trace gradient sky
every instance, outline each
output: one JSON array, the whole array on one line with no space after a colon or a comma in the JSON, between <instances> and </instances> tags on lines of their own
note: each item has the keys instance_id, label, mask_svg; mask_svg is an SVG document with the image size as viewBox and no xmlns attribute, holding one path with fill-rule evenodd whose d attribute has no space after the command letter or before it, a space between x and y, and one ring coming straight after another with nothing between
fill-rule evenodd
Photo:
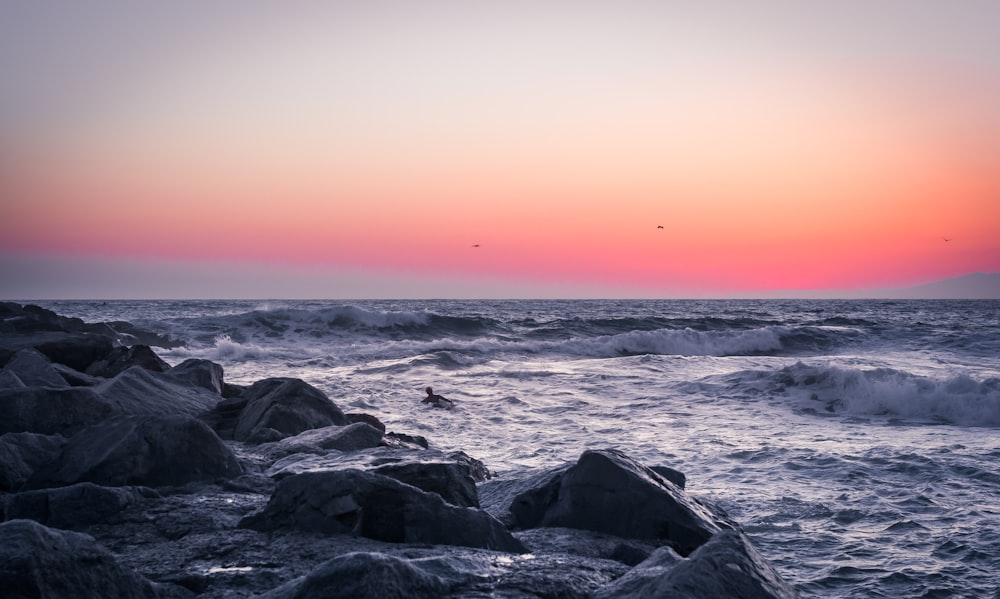
<instances>
[{"instance_id":1,"label":"gradient sky","mask_svg":"<svg viewBox=\"0 0 1000 599\"><path fill-rule=\"evenodd\" d=\"M0 4L0 274L7 299L150 297L702 297L785 289L855 289L906 286L977 271L1000 272L1000 3L995 0L805 2L797 0L730 1L333 2L8 0Z\"/></svg>"}]
</instances>

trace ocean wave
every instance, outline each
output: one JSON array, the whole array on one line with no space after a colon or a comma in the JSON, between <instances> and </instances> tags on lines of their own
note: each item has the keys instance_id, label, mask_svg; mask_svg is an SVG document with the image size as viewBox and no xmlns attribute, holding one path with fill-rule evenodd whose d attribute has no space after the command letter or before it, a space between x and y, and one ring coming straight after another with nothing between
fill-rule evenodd
<instances>
[{"instance_id":1,"label":"ocean wave","mask_svg":"<svg viewBox=\"0 0 1000 599\"><path fill-rule=\"evenodd\" d=\"M877 416L970 426L1000 427L1000 378L975 379L963 373L940 380L890 368L856 369L824 365L808 365L800 362L771 373L740 373L740 386L752 387L770 394L783 394L794 399L800 408L854 416Z\"/></svg>"}]
</instances>

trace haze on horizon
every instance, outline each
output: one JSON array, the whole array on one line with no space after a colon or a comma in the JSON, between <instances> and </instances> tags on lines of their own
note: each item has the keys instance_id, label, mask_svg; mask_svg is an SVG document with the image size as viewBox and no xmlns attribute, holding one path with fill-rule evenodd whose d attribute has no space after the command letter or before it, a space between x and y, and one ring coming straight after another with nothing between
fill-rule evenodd
<instances>
[{"instance_id":1,"label":"haze on horizon","mask_svg":"<svg viewBox=\"0 0 1000 599\"><path fill-rule=\"evenodd\" d=\"M995 32L1000 3L979 0L950 5L928 0L876 0L864 3L742 2L714 0L683 6L645 1L429 2L170 2L40 0L0 4L0 295L10 299L206 297L363 298L493 297L724 297L905 288L974 273L1000 272L1000 47Z\"/></svg>"}]
</instances>

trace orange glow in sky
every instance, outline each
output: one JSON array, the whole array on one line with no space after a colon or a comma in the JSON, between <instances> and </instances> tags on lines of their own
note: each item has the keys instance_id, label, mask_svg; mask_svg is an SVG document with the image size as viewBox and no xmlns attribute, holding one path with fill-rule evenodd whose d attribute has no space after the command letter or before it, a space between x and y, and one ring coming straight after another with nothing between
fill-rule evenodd
<instances>
[{"instance_id":1,"label":"orange glow in sky","mask_svg":"<svg viewBox=\"0 0 1000 599\"><path fill-rule=\"evenodd\" d=\"M740 2L710 2L686 10L642 2L429 3L315 4L281 8L248 3L172 3L173 11L123 2L88 7L76 2L8 3L0 11L0 70L5 89L0 105L0 257L59 256L258 264L273 268L348 269L390 279L400 272L435 285L447 280L507 281L522 294L546 294L546 284L577 285L589 294L664 297L734 294L781 289L856 289L910 285L972 272L1000 270L1000 57L991 23L1000 22L997 4L971 1L960 11L932 2L867 4L863 20L842 7L773 0L749 8ZM386 294L427 296L408 278ZM330 292L363 297L361 287Z\"/></svg>"}]
</instances>

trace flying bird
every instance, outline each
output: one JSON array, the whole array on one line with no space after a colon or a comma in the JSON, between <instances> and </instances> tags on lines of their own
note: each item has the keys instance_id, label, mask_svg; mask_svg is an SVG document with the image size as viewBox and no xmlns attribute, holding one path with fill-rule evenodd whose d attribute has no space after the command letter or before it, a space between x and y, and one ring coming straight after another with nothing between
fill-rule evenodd
<instances>
[{"instance_id":1,"label":"flying bird","mask_svg":"<svg viewBox=\"0 0 1000 599\"><path fill-rule=\"evenodd\" d=\"M474 244L470 247L477 248L481 246L478 244Z\"/></svg>"},{"instance_id":2,"label":"flying bird","mask_svg":"<svg viewBox=\"0 0 1000 599\"><path fill-rule=\"evenodd\" d=\"M949 242L953 239L947 238L943 238L945 242Z\"/></svg>"},{"instance_id":3,"label":"flying bird","mask_svg":"<svg viewBox=\"0 0 1000 599\"><path fill-rule=\"evenodd\" d=\"M657 229L663 229L665 228L661 225L659 225L658 224Z\"/></svg>"}]
</instances>

